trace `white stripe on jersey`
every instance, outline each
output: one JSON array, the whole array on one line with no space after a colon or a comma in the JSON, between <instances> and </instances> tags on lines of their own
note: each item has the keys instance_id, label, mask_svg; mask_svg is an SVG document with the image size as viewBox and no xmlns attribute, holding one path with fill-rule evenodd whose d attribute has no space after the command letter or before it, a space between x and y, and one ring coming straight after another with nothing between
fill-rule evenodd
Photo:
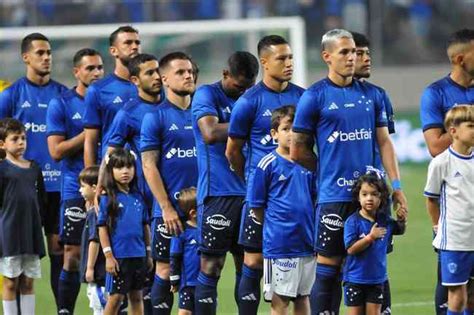
<instances>
[{"instance_id":1,"label":"white stripe on jersey","mask_svg":"<svg viewBox=\"0 0 474 315\"><path fill-rule=\"evenodd\" d=\"M268 154L262 158L257 166L263 170L265 170L272 161L276 159L276 157L273 153L269 153L271 154Z\"/></svg>"}]
</instances>

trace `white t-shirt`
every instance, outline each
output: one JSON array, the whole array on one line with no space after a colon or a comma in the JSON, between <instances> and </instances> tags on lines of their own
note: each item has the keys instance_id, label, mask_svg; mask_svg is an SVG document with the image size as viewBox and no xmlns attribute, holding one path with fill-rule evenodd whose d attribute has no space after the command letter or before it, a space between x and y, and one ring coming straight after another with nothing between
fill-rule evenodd
<instances>
[{"instance_id":1,"label":"white t-shirt","mask_svg":"<svg viewBox=\"0 0 474 315\"><path fill-rule=\"evenodd\" d=\"M439 198L440 212L440 216L438 224L438 232L433 242L433 246L441 250L474 251L474 152L469 156L459 154L450 147L432 160L429 166L426 185L424 191L425 197Z\"/></svg>"}]
</instances>

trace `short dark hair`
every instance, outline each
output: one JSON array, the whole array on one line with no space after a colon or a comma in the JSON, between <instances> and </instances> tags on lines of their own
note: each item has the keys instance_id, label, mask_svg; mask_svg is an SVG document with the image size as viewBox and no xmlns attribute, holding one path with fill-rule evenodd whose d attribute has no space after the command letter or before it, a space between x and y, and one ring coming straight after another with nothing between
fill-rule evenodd
<instances>
[{"instance_id":1,"label":"short dark hair","mask_svg":"<svg viewBox=\"0 0 474 315\"><path fill-rule=\"evenodd\" d=\"M118 34L123 33L134 33L138 34L139 33L138 30L129 25L124 25L126 26L121 26L111 33L109 37L109 46L113 46L117 38Z\"/></svg>"},{"instance_id":2,"label":"short dark hair","mask_svg":"<svg viewBox=\"0 0 474 315\"><path fill-rule=\"evenodd\" d=\"M98 165L94 165L84 168L79 174L79 183L83 182L91 186L96 185L97 185L98 182L99 170L100 167Z\"/></svg>"},{"instance_id":3,"label":"short dark hair","mask_svg":"<svg viewBox=\"0 0 474 315\"><path fill-rule=\"evenodd\" d=\"M139 76L140 72L140 65L149 61L158 61L156 57L154 55L148 54L138 54L130 60L127 66L130 76Z\"/></svg>"},{"instance_id":4,"label":"short dark hair","mask_svg":"<svg viewBox=\"0 0 474 315\"><path fill-rule=\"evenodd\" d=\"M286 105L284 106L279 108L273 111L271 119L271 129L276 130L278 130L278 128L280 124L282 119L286 117L289 117L291 122L293 122L295 114L295 106L293 105Z\"/></svg>"},{"instance_id":5,"label":"short dark hair","mask_svg":"<svg viewBox=\"0 0 474 315\"><path fill-rule=\"evenodd\" d=\"M448 48L453 45L458 44L465 44L474 41L474 30L472 29L465 29L467 28L456 31L452 34L451 35L448 40L447 44L447 48Z\"/></svg>"},{"instance_id":6,"label":"short dark hair","mask_svg":"<svg viewBox=\"0 0 474 315\"><path fill-rule=\"evenodd\" d=\"M90 48L83 48L76 52L73 58L73 64L75 67L79 65L83 57L88 56L101 56L99 52L97 50Z\"/></svg>"},{"instance_id":7,"label":"short dark hair","mask_svg":"<svg viewBox=\"0 0 474 315\"><path fill-rule=\"evenodd\" d=\"M282 36L276 35L270 35L263 37L258 43L258 48L257 46L258 52L258 56L261 56L262 52L267 49L271 46L285 44L289 44L286 39L285 40Z\"/></svg>"},{"instance_id":8,"label":"short dark hair","mask_svg":"<svg viewBox=\"0 0 474 315\"><path fill-rule=\"evenodd\" d=\"M159 61L160 70L161 69L165 69L169 64L170 63L175 60L187 60L191 62L192 65L193 63L193 62L190 56L183 52L179 51L177 52L172 52L162 57ZM193 72L195 68L193 66Z\"/></svg>"},{"instance_id":9,"label":"short dark hair","mask_svg":"<svg viewBox=\"0 0 474 315\"><path fill-rule=\"evenodd\" d=\"M0 120L0 139L1 141L5 141L5 140L9 134L19 134L25 132L26 132L24 125L19 120L12 118L5 118Z\"/></svg>"},{"instance_id":10,"label":"short dark hair","mask_svg":"<svg viewBox=\"0 0 474 315\"><path fill-rule=\"evenodd\" d=\"M33 41L40 40L45 41L49 43L49 39L44 35L40 33L33 33L29 34L22 39L21 46L21 54L26 53L30 50L32 45L31 45Z\"/></svg>"},{"instance_id":11,"label":"short dark hair","mask_svg":"<svg viewBox=\"0 0 474 315\"><path fill-rule=\"evenodd\" d=\"M234 77L242 76L247 79L254 79L258 75L259 67L258 61L256 57L250 53L245 51L237 51L230 56L227 61L230 74Z\"/></svg>"},{"instance_id":12,"label":"short dark hair","mask_svg":"<svg viewBox=\"0 0 474 315\"><path fill-rule=\"evenodd\" d=\"M188 187L190 188L185 188L180 191L179 194L178 200L178 204L180 208L188 219L189 219L189 214L190 210L194 209L195 210L197 209L196 192L196 188L194 187Z\"/></svg>"},{"instance_id":13,"label":"short dark hair","mask_svg":"<svg viewBox=\"0 0 474 315\"><path fill-rule=\"evenodd\" d=\"M355 43L356 47L369 47L370 49L370 42L368 38L364 34L356 32L351 32L353 39Z\"/></svg>"},{"instance_id":14,"label":"short dark hair","mask_svg":"<svg viewBox=\"0 0 474 315\"><path fill-rule=\"evenodd\" d=\"M353 203L359 207L360 207L359 196L360 191L362 186L362 184L366 183L371 186L375 187L380 194L381 203L380 204L379 209L383 209L387 205L389 201L389 189L386 182L384 178L379 175L375 172L370 172L361 176L360 176L352 190L353 199Z\"/></svg>"}]
</instances>

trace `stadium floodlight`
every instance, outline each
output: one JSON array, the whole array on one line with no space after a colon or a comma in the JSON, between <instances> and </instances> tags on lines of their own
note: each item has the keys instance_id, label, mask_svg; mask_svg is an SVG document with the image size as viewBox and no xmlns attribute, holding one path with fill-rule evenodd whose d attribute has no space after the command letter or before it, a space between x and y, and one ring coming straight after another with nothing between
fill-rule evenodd
<instances>
[{"instance_id":1,"label":"stadium floodlight","mask_svg":"<svg viewBox=\"0 0 474 315\"><path fill-rule=\"evenodd\" d=\"M196 21L170 22L134 23L131 25L138 29L141 36L179 35L184 34L237 34L235 33L247 34L247 49L255 48L258 37L254 36L259 32L288 31L288 40L292 48L294 57L294 71L293 82L301 86L305 86L306 76L306 53L305 30L304 20L300 17L276 17L278 18L238 19L212 20ZM19 41L28 34L34 32L40 32L44 34L52 40L68 40L94 38L107 38L113 30L126 23L119 24L100 24L45 26L0 28L0 43L11 41Z\"/></svg>"}]
</instances>

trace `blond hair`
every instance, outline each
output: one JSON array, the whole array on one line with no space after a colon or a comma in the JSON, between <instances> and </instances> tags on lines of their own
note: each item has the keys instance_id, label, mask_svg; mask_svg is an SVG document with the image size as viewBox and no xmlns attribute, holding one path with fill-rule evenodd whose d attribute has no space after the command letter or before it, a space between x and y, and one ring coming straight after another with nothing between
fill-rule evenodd
<instances>
[{"instance_id":1,"label":"blond hair","mask_svg":"<svg viewBox=\"0 0 474 315\"><path fill-rule=\"evenodd\" d=\"M447 130L451 127L455 127L459 126L462 122L474 122L474 105L467 105L463 104L461 105L457 105L450 109L447 113L444 122L445 129Z\"/></svg>"},{"instance_id":2,"label":"blond hair","mask_svg":"<svg viewBox=\"0 0 474 315\"><path fill-rule=\"evenodd\" d=\"M196 188L194 187L188 187L190 188L185 188L180 191L179 193L178 202L179 206L188 219L189 217L189 213L192 209L196 210L197 206L196 197Z\"/></svg>"}]
</instances>

